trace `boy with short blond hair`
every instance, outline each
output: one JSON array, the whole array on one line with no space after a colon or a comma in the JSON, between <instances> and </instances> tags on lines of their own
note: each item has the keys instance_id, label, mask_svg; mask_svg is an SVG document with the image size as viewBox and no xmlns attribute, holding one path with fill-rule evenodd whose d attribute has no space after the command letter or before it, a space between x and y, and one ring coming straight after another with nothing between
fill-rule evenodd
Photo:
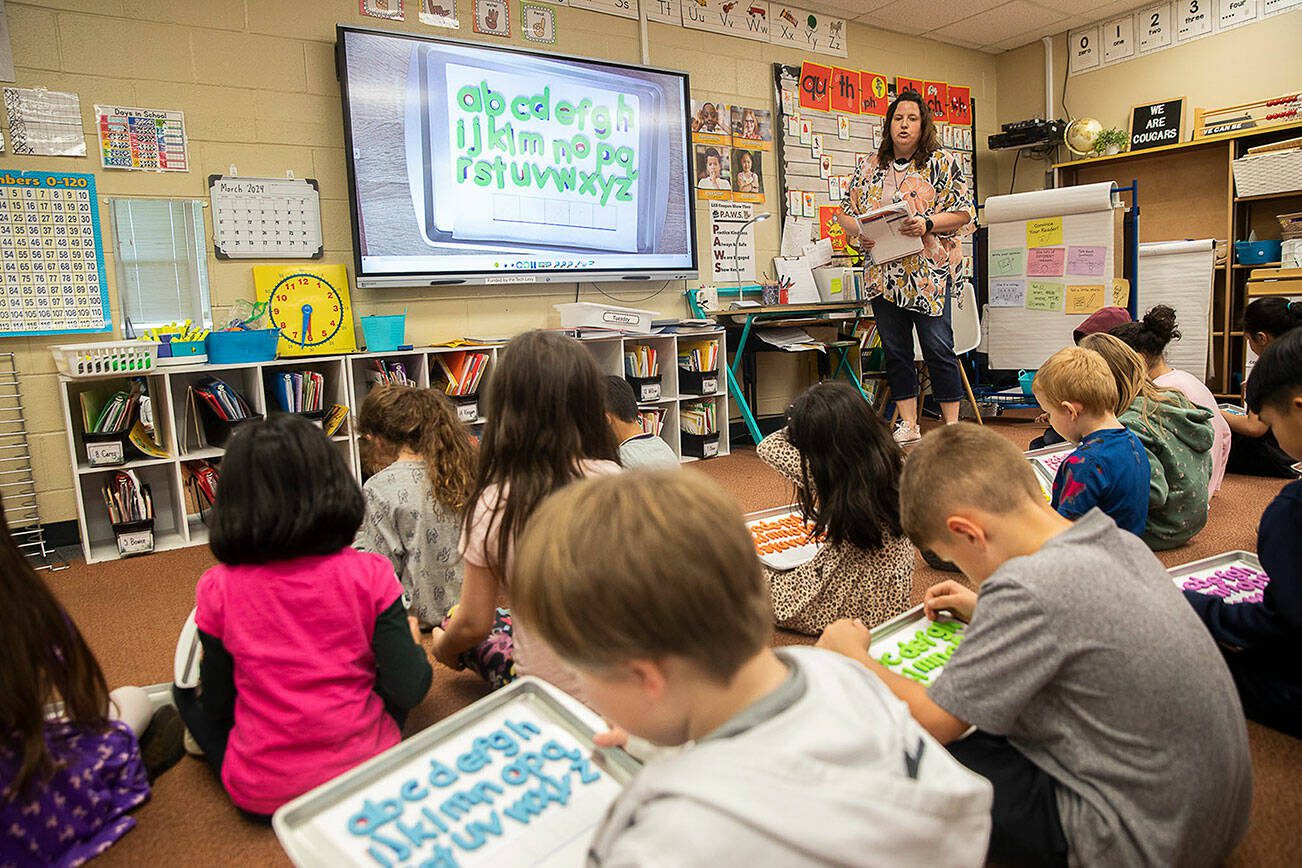
<instances>
[{"instance_id":1,"label":"boy with short blond hair","mask_svg":"<svg viewBox=\"0 0 1302 868\"><path fill-rule=\"evenodd\" d=\"M875 677L851 661L816 648L769 648L773 614L760 563L736 505L709 480L693 472L655 471L572 483L541 506L518 543L512 579L513 613L575 670L592 707L629 733L663 745L691 745L646 767L617 799L592 841L589 862L594 865L697 865L748 864L817 865L983 864L989 829L990 786L943 751Z\"/></svg>"},{"instance_id":2,"label":"boy with short blond hair","mask_svg":"<svg viewBox=\"0 0 1302 868\"><path fill-rule=\"evenodd\" d=\"M868 655L871 637L864 626L842 621L828 628L820 644L858 660L879 675L921 723L964 764L991 780L995 792L990 858L999 865L1206 866L1220 864L1246 830L1251 797L1251 774L1244 720L1229 673L1212 643L1166 572L1140 539L1121 531L1097 508L1072 524L1045 504L1029 464L1004 437L976 426L959 424L927 435L906 461L901 484L902 523L914 542L957 564L980 590L948 580L927 590L923 608L932 619L945 610L969 624L962 642L930 687L888 671Z\"/></svg>"},{"instance_id":3,"label":"boy with short blond hair","mask_svg":"<svg viewBox=\"0 0 1302 868\"><path fill-rule=\"evenodd\" d=\"M1059 467L1052 488L1052 506L1066 518L1076 519L1097 506L1120 527L1142 537L1148 517L1150 465L1143 443L1117 419L1118 391L1110 368L1098 353L1071 346L1052 355L1036 373L1032 386L1036 399L1048 415L1051 426L1066 439L1078 445Z\"/></svg>"}]
</instances>

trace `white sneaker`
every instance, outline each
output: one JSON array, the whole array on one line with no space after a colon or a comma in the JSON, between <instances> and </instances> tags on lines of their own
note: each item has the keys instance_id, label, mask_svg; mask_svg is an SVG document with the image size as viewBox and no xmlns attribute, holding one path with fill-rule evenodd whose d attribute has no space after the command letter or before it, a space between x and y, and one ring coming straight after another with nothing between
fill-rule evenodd
<instances>
[{"instance_id":1,"label":"white sneaker","mask_svg":"<svg viewBox=\"0 0 1302 868\"><path fill-rule=\"evenodd\" d=\"M902 419L897 422L893 432L893 438L896 443L901 445L905 445L918 442L921 438L921 431L917 424Z\"/></svg>"},{"instance_id":2,"label":"white sneaker","mask_svg":"<svg viewBox=\"0 0 1302 868\"><path fill-rule=\"evenodd\" d=\"M205 755L204 751L186 728L183 734L183 743L185 752L191 756L200 757Z\"/></svg>"}]
</instances>

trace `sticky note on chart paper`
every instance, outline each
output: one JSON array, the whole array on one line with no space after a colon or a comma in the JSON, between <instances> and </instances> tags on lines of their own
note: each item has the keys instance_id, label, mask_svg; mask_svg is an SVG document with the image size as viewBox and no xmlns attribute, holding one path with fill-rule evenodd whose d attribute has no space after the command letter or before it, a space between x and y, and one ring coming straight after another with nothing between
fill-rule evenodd
<instances>
[{"instance_id":1,"label":"sticky note on chart paper","mask_svg":"<svg viewBox=\"0 0 1302 868\"><path fill-rule=\"evenodd\" d=\"M1027 268L1027 276L1063 276L1066 253L1065 248L1059 247L1041 247L1028 249Z\"/></svg>"},{"instance_id":2,"label":"sticky note on chart paper","mask_svg":"<svg viewBox=\"0 0 1302 868\"><path fill-rule=\"evenodd\" d=\"M1129 303L1130 288L1128 279L1122 278L1114 278L1112 282L1112 298L1111 305L1119 307L1127 307Z\"/></svg>"},{"instance_id":3,"label":"sticky note on chart paper","mask_svg":"<svg viewBox=\"0 0 1302 868\"><path fill-rule=\"evenodd\" d=\"M1091 314L1104 306L1105 290L1104 284L1097 285L1067 285L1065 293L1064 313L1069 315L1076 314Z\"/></svg>"},{"instance_id":4,"label":"sticky note on chart paper","mask_svg":"<svg viewBox=\"0 0 1302 868\"><path fill-rule=\"evenodd\" d=\"M993 277L1020 276L1025 273L1024 268L1025 251L1020 249L1007 249L1003 250L993 250L988 253L989 275Z\"/></svg>"},{"instance_id":5,"label":"sticky note on chart paper","mask_svg":"<svg viewBox=\"0 0 1302 868\"><path fill-rule=\"evenodd\" d=\"M1026 286L1025 281L1018 279L994 279L989 282L989 306L994 307L1024 307L1026 298Z\"/></svg>"},{"instance_id":6,"label":"sticky note on chart paper","mask_svg":"<svg viewBox=\"0 0 1302 868\"><path fill-rule=\"evenodd\" d=\"M1027 289L1025 307L1032 310L1051 311L1062 311L1064 302L1064 285L1061 281L1032 280L1027 283Z\"/></svg>"},{"instance_id":7,"label":"sticky note on chart paper","mask_svg":"<svg viewBox=\"0 0 1302 868\"><path fill-rule=\"evenodd\" d=\"M1063 224L1061 216L1027 221L1026 230L1027 248L1045 247L1061 245L1063 241Z\"/></svg>"},{"instance_id":8,"label":"sticky note on chart paper","mask_svg":"<svg viewBox=\"0 0 1302 868\"><path fill-rule=\"evenodd\" d=\"M1101 246L1070 246L1067 248L1066 271L1067 275L1090 276L1103 276L1106 264L1106 248Z\"/></svg>"}]
</instances>

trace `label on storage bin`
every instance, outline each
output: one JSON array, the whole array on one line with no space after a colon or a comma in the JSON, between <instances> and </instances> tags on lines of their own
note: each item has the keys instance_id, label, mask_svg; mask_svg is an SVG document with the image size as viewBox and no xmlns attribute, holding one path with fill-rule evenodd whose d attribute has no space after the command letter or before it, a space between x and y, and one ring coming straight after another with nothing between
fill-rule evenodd
<instances>
[{"instance_id":1,"label":"label on storage bin","mask_svg":"<svg viewBox=\"0 0 1302 868\"><path fill-rule=\"evenodd\" d=\"M151 529L126 532L117 535L117 544L119 552L122 556L149 553L154 550L154 535Z\"/></svg>"},{"instance_id":2,"label":"label on storage bin","mask_svg":"<svg viewBox=\"0 0 1302 868\"><path fill-rule=\"evenodd\" d=\"M457 417L459 421L466 423L472 423L476 421L478 417L477 401L468 403L457 403Z\"/></svg>"},{"instance_id":3,"label":"label on storage bin","mask_svg":"<svg viewBox=\"0 0 1302 868\"><path fill-rule=\"evenodd\" d=\"M705 442L702 449L703 457L708 458L717 456L719 449L719 443L716 439L715 441Z\"/></svg>"},{"instance_id":4,"label":"label on storage bin","mask_svg":"<svg viewBox=\"0 0 1302 868\"><path fill-rule=\"evenodd\" d=\"M701 379L701 395L713 395L718 393L718 381L717 377Z\"/></svg>"},{"instance_id":5,"label":"label on storage bin","mask_svg":"<svg viewBox=\"0 0 1302 868\"><path fill-rule=\"evenodd\" d=\"M645 382L640 384L640 392L639 401L644 402L657 401L661 396L661 383L657 381Z\"/></svg>"},{"instance_id":6,"label":"label on storage bin","mask_svg":"<svg viewBox=\"0 0 1302 868\"><path fill-rule=\"evenodd\" d=\"M124 444L119 440L100 442L86 442L86 449L88 462L92 466L119 465L124 463Z\"/></svg>"}]
</instances>

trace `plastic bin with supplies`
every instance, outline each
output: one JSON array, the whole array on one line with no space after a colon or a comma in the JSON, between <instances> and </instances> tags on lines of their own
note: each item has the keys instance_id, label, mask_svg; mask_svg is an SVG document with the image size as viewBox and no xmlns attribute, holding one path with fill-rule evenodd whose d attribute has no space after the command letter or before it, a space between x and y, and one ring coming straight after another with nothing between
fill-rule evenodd
<instances>
[{"instance_id":1,"label":"plastic bin with supplies","mask_svg":"<svg viewBox=\"0 0 1302 868\"><path fill-rule=\"evenodd\" d=\"M645 334L652 333L652 323L655 313L651 311L605 304L588 302L557 304L553 306L560 314L562 328L603 328Z\"/></svg>"},{"instance_id":2,"label":"plastic bin with supplies","mask_svg":"<svg viewBox=\"0 0 1302 868\"><path fill-rule=\"evenodd\" d=\"M57 346L50 348L58 372L70 378L87 378L114 375L135 375L151 372L157 365L159 343L133 340Z\"/></svg>"},{"instance_id":3,"label":"plastic bin with supplies","mask_svg":"<svg viewBox=\"0 0 1302 868\"><path fill-rule=\"evenodd\" d=\"M275 359L280 334L279 329L259 329L255 330L213 331L207 337L208 360L210 364L231 364L268 361Z\"/></svg>"}]
</instances>

